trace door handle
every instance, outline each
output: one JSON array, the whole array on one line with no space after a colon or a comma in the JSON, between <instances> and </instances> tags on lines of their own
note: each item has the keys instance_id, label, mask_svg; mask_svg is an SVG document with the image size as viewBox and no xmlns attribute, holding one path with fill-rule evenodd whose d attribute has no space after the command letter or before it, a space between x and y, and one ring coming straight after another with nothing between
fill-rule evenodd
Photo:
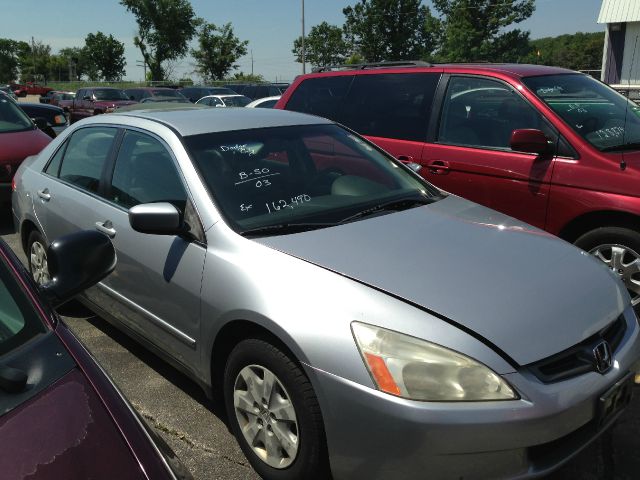
<instances>
[{"instance_id":1,"label":"door handle","mask_svg":"<svg viewBox=\"0 0 640 480\"><path fill-rule=\"evenodd\" d=\"M409 163L414 161L414 160L413 156L407 155L399 155L398 154L397 159L404 163Z\"/></svg>"},{"instance_id":2,"label":"door handle","mask_svg":"<svg viewBox=\"0 0 640 480\"><path fill-rule=\"evenodd\" d=\"M109 237L112 238L116 235L116 231L113 227L113 223L109 220L104 221L106 222L96 222L95 225L96 229L101 232L105 234Z\"/></svg>"},{"instance_id":3,"label":"door handle","mask_svg":"<svg viewBox=\"0 0 640 480\"><path fill-rule=\"evenodd\" d=\"M48 188L44 188L46 189L39 190L37 191L37 195L42 199L45 201L49 201L51 197L51 195Z\"/></svg>"},{"instance_id":4,"label":"door handle","mask_svg":"<svg viewBox=\"0 0 640 480\"><path fill-rule=\"evenodd\" d=\"M449 164L447 161L437 160L433 160L427 166L430 173L434 174L439 175L447 174L449 170Z\"/></svg>"}]
</instances>

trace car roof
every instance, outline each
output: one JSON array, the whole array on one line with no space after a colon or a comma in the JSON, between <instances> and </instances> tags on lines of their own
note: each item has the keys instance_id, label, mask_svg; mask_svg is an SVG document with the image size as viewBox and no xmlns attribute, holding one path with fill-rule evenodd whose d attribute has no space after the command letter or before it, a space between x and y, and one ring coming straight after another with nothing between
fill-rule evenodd
<instances>
[{"instance_id":1,"label":"car roof","mask_svg":"<svg viewBox=\"0 0 640 480\"><path fill-rule=\"evenodd\" d=\"M423 64L396 66L392 65L386 66L382 63L379 64L331 67L303 76L304 78L331 75L340 75L388 73L407 73L413 71L427 72L432 71L452 73L460 72L469 73L475 73L490 72L519 78L533 76L560 74L575 74L579 72L563 68L543 65L500 63L473 63Z\"/></svg>"},{"instance_id":2,"label":"car roof","mask_svg":"<svg viewBox=\"0 0 640 480\"><path fill-rule=\"evenodd\" d=\"M317 116L282 110L237 108L233 109L223 108L212 108L194 109L186 108L180 109L141 110L111 113L112 117L128 116L158 122L171 128L183 136L188 136L216 132L287 126L322 124L333 124L334 122ZM103 116L98 116L97 122Z\"/></svg>"}]
</instances>

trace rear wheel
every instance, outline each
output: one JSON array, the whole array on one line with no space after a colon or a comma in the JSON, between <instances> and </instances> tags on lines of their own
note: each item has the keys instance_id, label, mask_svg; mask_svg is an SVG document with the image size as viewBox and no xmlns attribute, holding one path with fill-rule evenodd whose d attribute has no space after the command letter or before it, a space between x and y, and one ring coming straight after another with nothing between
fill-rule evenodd
<instances>
[{"instance_id":1,"label":"rear wheel","mask_svg":"<svg viewBox=\"0 0 640 480\"><path fill-rule=\"evenodd\" d=\"M27 253L29 270L37 284L42 285L50 281L47 258L47 245L43 237L39 231L35 230L30 233L28 240Z\"/></svg>"},{"instance_id":2,"label":"rear wheel","mask_svg":"<svg viewBox=\"0 0 640 480\"><path fill-rule=\"evenodd\" d=\"M591 231L581 236L575 241L575 245L597 257L607 265L611 270L617 274L624 283L632 299L632 304L636 310L640 309L640 234L633 230L620 227L603 227Z\"/></svg>"},{"instance_id":3,"label":"rear wheel","mask_svg":"<svg viewBox=\"0 0 640 480\"><path fill-rule=\"evenodd\" d=\"M229 356L224 374L224 394L226 408L231 428L246 457L259 475L269 480L321 479L329 478L329 473L323 424L318 402L309 380L295 361L287 353L263 339L248 339L238 343Z\"/></svg>"}]
</instances>

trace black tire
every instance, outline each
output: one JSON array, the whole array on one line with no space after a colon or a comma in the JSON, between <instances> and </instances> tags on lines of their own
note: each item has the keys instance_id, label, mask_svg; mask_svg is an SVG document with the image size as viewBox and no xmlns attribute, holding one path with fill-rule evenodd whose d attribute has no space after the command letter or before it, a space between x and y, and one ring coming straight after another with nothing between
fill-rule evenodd
<instances>
[{"instance_id":1,"label":"black tire","mask_svg":"<svg viewBox=\"0 0 640 480\"><path fill-rule=\"evenodd\" d=\"M29 271L36 282L37 283L42 283L34 274L34 265L32 265L32 258L31 253L33 245L37 242L43 247L46 253L47 244L44 238L41 233L37 230L33 230L29 235L27 243L27 249L25 253L27 258L28 266Z\"/></svg>"},{"instance_id":2,"label":"black tire","mask_svg":"<svg viewBox=\"0 0 640 480\"><path fill-rule=\"evenodd\" d=\"M318 480L330 478L323 420L318 402L310 381L294 359L277 347L267 341L256 338L240 341L229 355L224 374L224 398L229 424L242 450L256 472L263 478L269 480L295 480L299 479ZM234 388L240 371L249 366L257 366L267 369L274 374L286 391L295 411L298 431L298 449L294 461L285 468L275 468L269 465L256 454L245 438L236 415L234 404Z\"/></svg>"},{"instance_id":3,"label":"black tire","mask_svg":"<svg viewBox=\"0 0 640 480\"><path fill-rule=\"evenodd\" d=\"M640 258L640 233L630 229L622 227L601 227L583 234L573 243L577 246L590 253L599 246L610 245L618 245L624 247L628 252L626 258L627 262L631 260L633 256ZM640 295L636 287L636 291L632 290L626 282L637 312L640 307ZM639 276L634 276L634 280L640 280ZM608 255L604 252L605 257Z\"/></svg>"}]
</instances>

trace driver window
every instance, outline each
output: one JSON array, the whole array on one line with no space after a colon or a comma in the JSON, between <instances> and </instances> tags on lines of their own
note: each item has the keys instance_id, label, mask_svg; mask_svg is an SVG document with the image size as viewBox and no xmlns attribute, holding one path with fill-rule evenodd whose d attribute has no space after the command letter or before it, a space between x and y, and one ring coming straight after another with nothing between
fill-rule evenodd
<instances>
[{"instance_id":1,"label":"driver window","mask_svg":"<svg viewBox=\"0 0 640 480\"><path fill-rule=\"evenodd\" d=\"M126 131L117 157L108 199L127 209L142 203L163 202L173 203L184 214L187 197L186 191L170 154L160 141L146 134L132 131Z\"/></svg>"},{"instance_id":2,"label":"driver window","mask_svg":"<svg viewBox=\"0 0 640 480\"><path fill-rule=\"evenodd\" d=\"M539 115L515 90L501 82L475 77L452 77L448 86L439 131L438 142L448 144L484 148L510 149L510 140L513 130L526 128L545 129L544 123Z\"/></svg>"}]
</instances>

